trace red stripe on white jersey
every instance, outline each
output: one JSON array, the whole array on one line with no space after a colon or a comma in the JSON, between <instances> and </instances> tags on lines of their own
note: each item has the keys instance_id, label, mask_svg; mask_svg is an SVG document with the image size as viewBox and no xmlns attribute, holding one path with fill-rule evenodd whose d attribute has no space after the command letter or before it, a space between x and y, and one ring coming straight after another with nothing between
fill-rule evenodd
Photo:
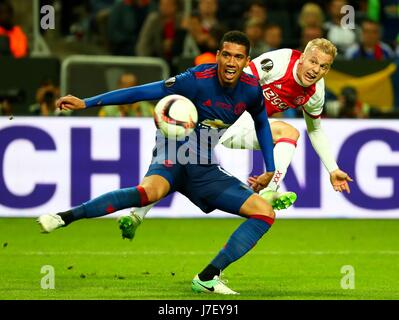
<instances>
[{"instance_id":1,"label":"red stripe on white jersey","mask_svg":"<svg viewBox=\"0 0 399 320\"><path fill-rule=\"evenodd\" d=\"M251 61L249 65L250 68L253 74L256 78L258 81L260 78L260 77L255 65L252 61Z\"/></svg>"}]
</instances>

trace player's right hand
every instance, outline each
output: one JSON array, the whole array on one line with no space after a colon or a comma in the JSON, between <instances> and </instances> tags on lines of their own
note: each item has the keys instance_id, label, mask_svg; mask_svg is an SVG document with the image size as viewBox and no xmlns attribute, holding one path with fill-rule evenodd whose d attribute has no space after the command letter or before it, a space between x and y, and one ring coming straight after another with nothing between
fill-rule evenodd
<instances>
[{"instance_id":1,"label":"player's right hand","mask_svg":"<svg viewBox=\"0 0 399 320\"><path fill-rule=\"evenodd\" d=\"M56 102L56 107L60 109L61 110L73 110L84 109L86 106L84 100L81 99L71 95L67 95L58 99Z\"/></svg>"}]
</instances>

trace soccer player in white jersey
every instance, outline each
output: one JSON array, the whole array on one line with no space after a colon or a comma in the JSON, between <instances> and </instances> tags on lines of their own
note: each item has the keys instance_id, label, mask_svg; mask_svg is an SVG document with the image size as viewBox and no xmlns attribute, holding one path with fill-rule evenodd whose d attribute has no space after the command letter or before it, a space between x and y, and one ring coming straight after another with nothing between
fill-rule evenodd
<instances>
[{"instance_id":1,"label":"soccer player in white jersey","mask_svg":"<svg viewBox=\"0 0 399 320\"><path fill-rule=\"evenodd\" d=\"M321 38L317 38L308 43L303 53L290 49L281 49L265 53L253 60L245 71L254 75L262 86L268 117L291 108L302 108L304 118L306 122L307 132L314 148L330 175L330 181L335 191L342 192L350 192L348 182L352 180L346 172L340 170L330 150L328 140L321 127L320 117L324 103L324 77L329 71L337 52L336 47L328 40ZM275 174L267 188L259 192L264 198L268 198L267 194L272 198L278 196L278 189L284 177L295 152L296 144L300 134L298 130L286 122L270 119L272 133L275 144L274 153L276 168ZM220 142L225 146L230 148L259 149L252 120L248 118L248 114L244 113L236 123L226 131ZM256 191L257 189L256 180L252 177L248 180Z\"/></svg>"},{"instance_id":2,"label":"soccer player in white jersey","mask_svg":"<svg viewBox=\"0 0 399 320\"><path fill-rule=\"evenodd\" d=\"M329 40L319 38L313 40L308 43L303 53L290 49L281 49L265 53L254 59L244 71L254 75L262 87L267 111L271 125L274 144L275 174L267 187L263 191L256 181L256 177L250 177L248 181L254 190L271 203L275 209L288 208L296 199L296 195L291 192L283 194L278 192L279 187L293 158L300 133L296 128L283 121L270 119L273 114L285 111L289 108L302 108L308 135L314 148L330 175L330 181L335 191L342 192L350 192L348 182L352 180L346 172L340 170L330 150L328 139L322 129L320 119L324 103L324 76L328 73L338 50ZM248 113L245 113L226 131L219 142L228 148L241 149L260 149L256 136L253 120ZM137 226L139 225L146 214L153 205L133 210L133 217ZM278 199L284 199L280 203Z\"/></svg>"}]
</instances>

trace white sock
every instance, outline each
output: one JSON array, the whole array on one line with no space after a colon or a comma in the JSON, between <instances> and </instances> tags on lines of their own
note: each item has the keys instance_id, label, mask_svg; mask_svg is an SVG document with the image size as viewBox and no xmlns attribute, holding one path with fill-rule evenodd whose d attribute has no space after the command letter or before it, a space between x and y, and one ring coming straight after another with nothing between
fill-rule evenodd
<instances>
[{"instance_id":1,"label":"white sock","mask_svg":"<svg viewBox=\"0 0 399 320\"><path fill-rule=\"evenodd\" d=\"M134 209L134 213L141 218L142 221L151 208L153 208L160 200L159 201L152 203L144 207Z\"/></svg>"},{"instance_id":2,"label":"white sock","mask_svg":"<svg viewBox=\"0 0 399 320\"><path fill-rule=\"evenodd\" d=\"M289 166L293 158L296 148L296 141L292 139L284 138L277 140L274 149L275 173L271 181L266 189L268 190L277 191L280 185L286 174L288 166Z\"/></svg>"}]
</instances>

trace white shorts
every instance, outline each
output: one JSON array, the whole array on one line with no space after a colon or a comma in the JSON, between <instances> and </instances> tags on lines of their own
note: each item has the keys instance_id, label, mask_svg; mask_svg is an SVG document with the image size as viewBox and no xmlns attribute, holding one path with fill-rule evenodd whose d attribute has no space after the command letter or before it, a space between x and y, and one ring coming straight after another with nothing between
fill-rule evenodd
<instances>
[{"instance_id":1,"label":"white shorts","mask_svg":"<svg viewBox=\"0 0 399 320\"><path fill-rule=\"evenodd\" d=\"M257 137L253 119L249 112L245 111L233 125L229 127L220 139L219 144L222 144L226 147L234 149L238 149L259 150L260 148ZM277 121L274 119L269 119L269 122Z\"/></svg>"}]
</instances>

